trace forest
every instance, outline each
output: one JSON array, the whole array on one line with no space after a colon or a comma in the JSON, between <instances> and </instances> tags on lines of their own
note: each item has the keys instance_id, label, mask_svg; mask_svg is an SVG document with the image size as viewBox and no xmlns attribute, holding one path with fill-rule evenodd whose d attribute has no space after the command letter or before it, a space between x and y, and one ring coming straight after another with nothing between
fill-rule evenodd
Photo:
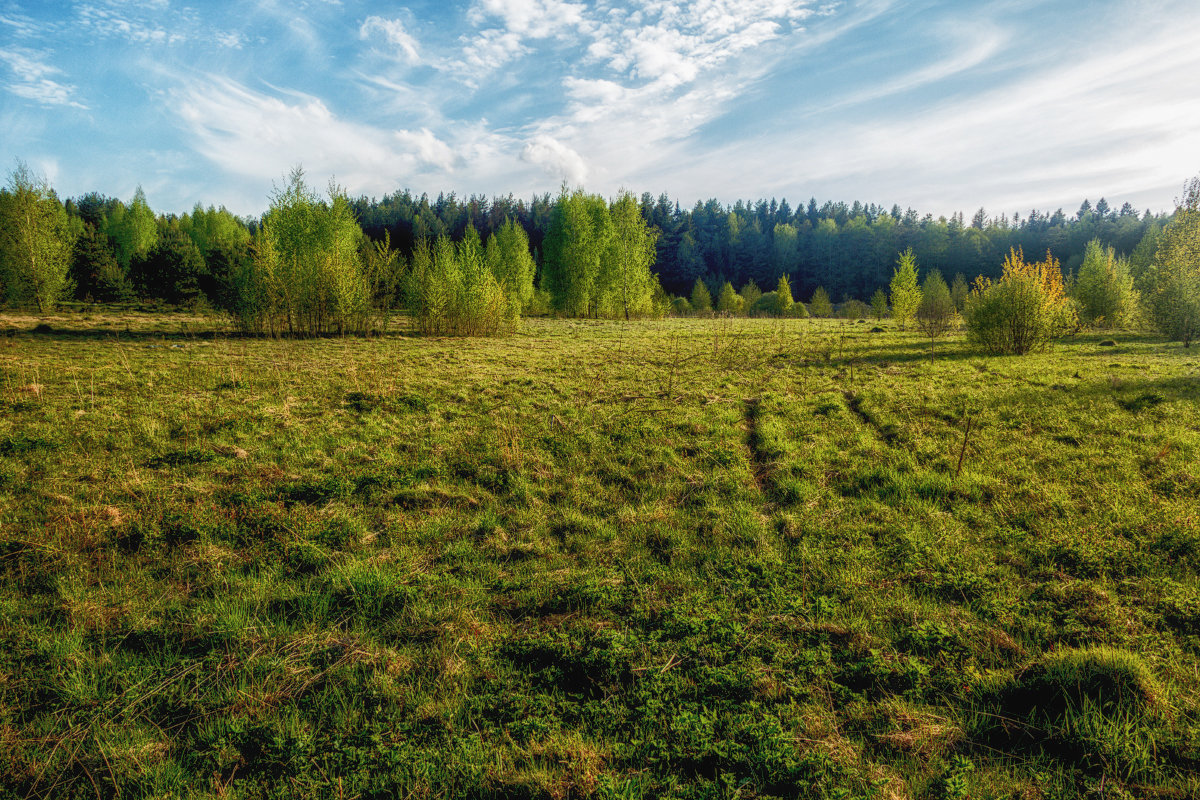
<instances>
[{"instance_id":1,"label":"forest","mask_svg":"<svg viewBox=\"0 0 1200 800\"><path fill-rule=\"evenodd\" d=\"M897 276L947 284L954 309L974 329L966 300L1029 265L1024 258L1045 255L1044 290L1070 298L1052 332L1068 331L1077 323L1114 327L1151 323L1169 337L1191 343L1200 318L1196 271L1198 180L1192 179L1172 215L1084 200L1077 211L990 216L981 207L967 224L962 213L936 219L911 208L812 200L794 210L787 201L698 202L688 211L665 195L623 193L612 200L577 189L523 199L439 194L436 200L404 190L380 199L351 197L333 182L324 197L309 186L300 167L270 194L270 209L259 218L239 218L224 208L201 207L180 215L155 213L140 188L128 202L94 193L61 201L45 180L19 164L0 196L0 213L6 221L0 241L0 285L5 303L49 309L59 301L159 303L208 307L231 313L245 331L258 334L364 333L378 328L393 310L405 310L419 330L432 333L493 334L513 329L522 315L614 318L717 313L915 317L921 291L896 306Z\"/></svg>"}]
</instances>

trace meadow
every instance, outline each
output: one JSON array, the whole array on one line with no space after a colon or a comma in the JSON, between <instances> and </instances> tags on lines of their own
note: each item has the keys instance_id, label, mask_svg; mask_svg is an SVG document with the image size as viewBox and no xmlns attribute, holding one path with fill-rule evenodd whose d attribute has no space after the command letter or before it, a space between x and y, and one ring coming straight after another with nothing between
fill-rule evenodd
<instances>
[{"instance_id":1,"label":"meadow","mask_svg":"<svg viewBox=\"0 0 1200 800\"><path fill-rule=\"evenodd\" d=\"M279 340L243 337L215 317L99 311L0 318L0 797L691 798L1188 798L1200 792L1200 351L1136 332L1075 335L1029 357L984 357L955 334L937 344L885 321L694 319L618 322L526 319L516 335L488 340L409 336L397 321L380 337Z\"/></svg>"}]
</instances>

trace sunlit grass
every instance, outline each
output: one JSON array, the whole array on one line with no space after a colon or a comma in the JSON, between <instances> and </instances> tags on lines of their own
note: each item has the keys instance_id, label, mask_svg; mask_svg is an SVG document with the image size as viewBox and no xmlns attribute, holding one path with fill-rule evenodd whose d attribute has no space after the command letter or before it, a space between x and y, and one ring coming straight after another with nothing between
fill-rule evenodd
<instances>
[{"instance_id":1,"label":"sunlit grass","mask_svg":"<svg viewBox=\"0 0 1200 800\"><path fill-rule=\"evenodd\" d=\"M516 337L472 340L408 337L398 328L377 339L254 340L237 337L204 317L97 313L56 317L41 334L23 316L0 317L0 438L0 757L5 764L0 791L19 797L167 796L744 797L1072 797L1091 788L1175 797L1199 793L1198 748L1200 353L1136 334L1075 337L1038 356L985 358L952 336L932 360L920 335L837 320L664 320L628 324L530 319ZM1131 701L1112 702L1112 686L1135 688Z\"/></svg>"}]
</instances>

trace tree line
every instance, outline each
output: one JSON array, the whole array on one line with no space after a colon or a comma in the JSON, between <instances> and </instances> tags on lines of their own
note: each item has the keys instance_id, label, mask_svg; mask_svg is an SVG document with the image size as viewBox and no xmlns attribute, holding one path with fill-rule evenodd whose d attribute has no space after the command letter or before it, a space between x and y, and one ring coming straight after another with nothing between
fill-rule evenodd
<instances>
[{"instance_id":1,"label":"tree line","mask_svg":"<svg viewBox=\"0 0 1200 800\"><path fill-rule=\"evenodd\" d=\"M260 218L240 218L223 208L200 207L181 215L155 214L140 188L128 202L94 193L61 201L46 181L19 164L0 193L0 297L6 304L30 304L44 310L65 299L117 302L137 299L179 304L202 303L231 312L248 331L272 334L363 332L396 308L406 310L420 330L445 333L493 333L512 328L523 313L628 318L652 314L720 312L826 316L837 309L856 316L907 311L890 294L899 252L928 273L957 274L948 290L958 314L972 291L965 276L976 276L976 291L1012 272L1012 253L1044 253L1055 262L1083 323L1126 325L1143 318L1186 342L1196 335L1185 309L1194 297L1196 180L1171 216L1084 201L1078 211L990 216L981 208L967 223L961 214L941 217L872 204L810 203L793 211L787 201L703 202L686 211L668 197L623 193L613 201L576 189L530 199L414 195L406 190L377 199L352 198L333 184L324 198L311 189L298 169L270 196L270 207Z\"/></svg>"}]
</instances>

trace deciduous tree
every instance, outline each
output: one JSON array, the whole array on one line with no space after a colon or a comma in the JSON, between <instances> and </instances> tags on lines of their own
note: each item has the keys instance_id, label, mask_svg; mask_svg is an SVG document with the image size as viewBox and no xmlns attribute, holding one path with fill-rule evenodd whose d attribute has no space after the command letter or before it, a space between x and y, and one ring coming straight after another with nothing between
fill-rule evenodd
<instances>
[{"instance_id":1,"label":"deciduous tree","mask_svg":"<svg viewBox=\"0 0 1200 800\"><path fill-rule=\"evenodd\" d=\"M10 174L7 188L0 201L0 274L8 301L32 302L42 314L49 311L70 291L70 271L75 235L65 210L44 177L35 174L21 162Z\"/></svg>"},{"instance_id":2,"label":"deciduous tree","mask_svg":"<svg viewBox=\"0 0 1200 800\"><path fill-rule=\"evenodd\" d=\"M871 305L872 313L876 320L882 320L887 317L889 310L887 295L882 289L877 289L871 300Z\"/></svg>"},{"instance_id":3,"label":"deciduous tree","mask_svg":"<svg viewBox=\"0 0 1200 800\"><path fill-rule=\"evenodd\" d=\"M1127 327L1134 319L1139 303L1138 293L1134 290L1128 259L1118 256L1112 246L1105 247L1096 238L1089 242L1073 287L1073 292L1081 322L1098 327Z\"/></svg>"},{"instance_id":4,"label":"deciduous tree","mask_svg":"<svg viewBox=\"0 0 1200 800\"><path fill-rule=\"evenodd\" d=\"M694 284L690 300L690 304L693 312L702 314L709 313L713 310L711 294L707 286L699 277Z\"/></svg>"},{"instance_id":5,"label":"deciduous tree","mask_svg":"<svg viewBox=\"0 0 1200 800\"><path fill-rule=\"evenodd\" d=\"M822 318L832 317L834 311L832 303L828 294L824 288L819 286L814 292L810 301L808 310L813 317Z\"/></svg>"},{"instance_id":6,"label":"deciduous tree","mask_svg":"<svg viewBox=\"0 0 1200 800\"><path fill-rule=\"evenodd\" d=\"M921 301L921 291L918 284L918 268L912 248L908 248L900 254L890 282L892 316L897 322L901 329L913 321Z\"/></svg>"},{"instance_id":7,"label":"deciduous tree","mask_svg":"<svg viewBox=\"0 0 1200 800\"><path fill-rule=\"evenodd\" d=\"M947 332L953 324L956 312L949 288L938 270L932 270L926 276L922 289L921 302L917 311L918 327L931 339L931 358L932 360L936 340Z\"/></svg>"},{"instance_id":8,"label":"deciduous tree","mask_svg":"<svg viewBox=\"0 0 1200 800\"><path fill-rule=\"evenodd\" d=\"M611 207L612 233L604 260L607 269L602 269L601 281L606 284L605 295L614 298L616 309L627 320L634 316L641 316L651 313L657 280L651 269L655 263L657 231L648 226L642 216L637 202L631 193L623 192Z\"/></svg>"},{"instance_id":9,"label":"deciduous tree","mask_svg":"<svg viewBox=\"0 0 1200 800\"><path fill-rule=\"evenodd\" d=\"M1163 230L1159 239L1155 257L1144 279L1148 288L1146 298L1151 317L1157 328L1170 339L1183 342L1186 348L1200 333L1200 176L1186 184L1183 198L1178 202L1174 217Z\"/></svg>"}]
</instances>

